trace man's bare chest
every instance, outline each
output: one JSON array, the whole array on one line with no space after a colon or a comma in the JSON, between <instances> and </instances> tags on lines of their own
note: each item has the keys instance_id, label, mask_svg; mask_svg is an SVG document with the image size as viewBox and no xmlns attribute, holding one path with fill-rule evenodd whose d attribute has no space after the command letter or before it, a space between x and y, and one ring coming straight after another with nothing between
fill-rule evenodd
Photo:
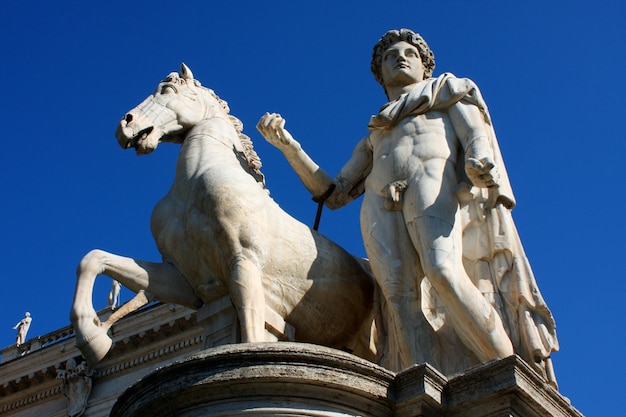
<instances>
[{"instance_id":1,"label":"man's bare chest","mask_svg":"<svg viewBox=\"0 0 626 417\"><path fill-rule=\"evenodd\" d=\"M403 163L411 159L425 160L432 158L456 158L459 142L446 112L433 112L407 117L393 128L376 133L372 138L372 147L375 166L377 160L388 160L385 162Z\"/></svg>"}]
</instances>

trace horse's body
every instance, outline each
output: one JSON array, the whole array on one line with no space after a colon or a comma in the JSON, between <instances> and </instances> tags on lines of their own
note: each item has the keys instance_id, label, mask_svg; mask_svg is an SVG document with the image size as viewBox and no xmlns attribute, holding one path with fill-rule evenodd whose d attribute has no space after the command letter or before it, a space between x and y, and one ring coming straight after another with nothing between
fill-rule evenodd
<instances>
[{"instance_id":1,"label":"horse's body","mask_svg":"<svg viewBox=\"0 0 626 417\"><path fill-rule=\"evenodd\" d=\"M163 257L163 264L135 260L96 250L85 256L78 267L76 295L70 316L75 329L77 344L90 364L98 363L110 348L111 342L106 333L112 322L100 323L91 304L91 294L96 274L109 275L139 295L132 302L115 312L113 320L139 307L152 298L197 309L229 294L240 321L242 342L265 342L265 311L266 305L296 328L296 340L340 348L353 346L370 315L374 282L363 264L331 241L288 215L268 196L251 147L236 126L236 119L228 115L225 104L209 90L200 86L187 67L183 66L179 74L173 73L160 84L156 92L124 117L118 128L117 137L123 148L134 147L138 154L146 154L155 149L160 140L182 143L173 187L153 210L151 225L156 244Z\"/></svg>"}]
</instances>

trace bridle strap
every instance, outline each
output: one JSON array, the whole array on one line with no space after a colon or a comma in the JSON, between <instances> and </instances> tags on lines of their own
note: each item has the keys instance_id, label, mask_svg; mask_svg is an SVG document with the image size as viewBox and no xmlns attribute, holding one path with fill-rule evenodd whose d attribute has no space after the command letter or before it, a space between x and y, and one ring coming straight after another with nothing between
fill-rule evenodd
<instances>
[{"instance_id":1,"label":"bridle strap","mask_svg":"<svg viewBox=\"0 0 626 417\"><path fill-rule=\"evenodd\" d=\"M328 188L320 197L313 197L313 201L318 203L317 211L313 229L317 231L318 230L322 212L325 200L330 196L337 186L333 182Z\"/></svg>"}]
</instances>

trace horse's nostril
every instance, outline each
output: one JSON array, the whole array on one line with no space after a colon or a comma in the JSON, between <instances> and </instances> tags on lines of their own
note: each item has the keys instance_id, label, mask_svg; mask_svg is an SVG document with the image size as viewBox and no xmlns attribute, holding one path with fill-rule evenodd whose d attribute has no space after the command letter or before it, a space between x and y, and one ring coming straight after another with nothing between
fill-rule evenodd
<instances>
[{"instance_id":1,"label":"horse's nostril","mask_svg":"<svg viewBox=\"0 0 626 417\"><path fill-rule=\"evenodd\" d=\"M124 120L127 122L125 123L129 123L133 120L133 116L130 113L125 115Z\"/></svg>"}]
</instances>

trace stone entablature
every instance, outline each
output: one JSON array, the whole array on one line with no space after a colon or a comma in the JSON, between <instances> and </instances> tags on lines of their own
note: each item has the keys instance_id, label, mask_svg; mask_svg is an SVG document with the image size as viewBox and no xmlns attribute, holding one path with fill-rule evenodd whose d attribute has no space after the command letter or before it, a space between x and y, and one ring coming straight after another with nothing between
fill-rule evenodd
<instances>
[{"instance_id":1,"label":"stone entablature","mask_svg":"<svg viewBox=\"0 0 626 417\"><path fill-rule=\"evenodd\" d=\"M84 416L108 416L113 404L123 391L143 376L157 368L185 357L202 349L202 330L196 323L194 311L178 306L155 303L121 320L110 331L114 341L113 349L97 367L89 369L75 346L73 329L69 326L25 342L19 349L13 345L3 349L0 367L0 415L23 416L69 416L68 411L79 408L80 401L87 400L87 406ZM100 317L106 317L111 311L107 309L99 312Z\"/></svg>"},{"instance_id":2,"label":"stone entablature","mask_svg":"<svg viewBox=\"0 0 626 417\"><path fill-rule=\"evenodd\" d=\"M31 352L5 359L0 365L0 416L59 417L82 415L92 417L108 416L119 399L113 415L126 416L149 411L152 416L165 415L158 396L151 398L157 391L177 390L164 400L182 416L192 407L205 407L206 415L246 415L261 412L267 414L288 412L292 415L340 416L345 415L410 417L414 416L437 417L527 416L582 417L580 413L521 359L514 357L477 366L460 375L446 377L428 365L415 365L401 372L395 373L348 353L319 346L287 342L254 344L234 344L203 350L204 346L236 342L237 323L225 317L235 318L231 305L217 302L214 311L201 313L203 323L211 318L223 325L203 328L197 324L196 312L175 305L153 304L119 321L110 331L114 344L110 352L98 366L89 368L74 345L74 335L69 327L25 343ZM176 368L181 369L186 381L197 379L190 391L179 380L164 387L149 386L150 382L160 385L164 375L175 381ZM136 413L128 408L130 399L132 404L148 404L148 409ZM15 352L15 345L3 350L4 354ZM273 329L282 325L278 322L265 325ZM103 310L99 316L105 317L111 310Z\"/></svg>"}]
</instances>

